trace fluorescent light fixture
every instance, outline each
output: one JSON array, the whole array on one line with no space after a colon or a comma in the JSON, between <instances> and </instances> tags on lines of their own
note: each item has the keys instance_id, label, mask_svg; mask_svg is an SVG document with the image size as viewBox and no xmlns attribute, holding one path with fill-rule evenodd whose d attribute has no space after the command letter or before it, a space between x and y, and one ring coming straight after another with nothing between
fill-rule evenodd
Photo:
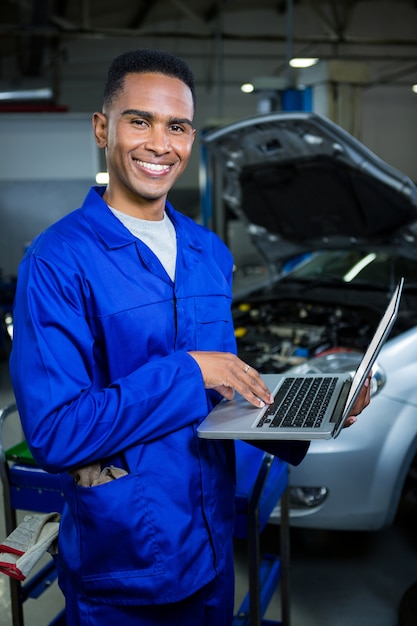
<instances>
[{"instance_id":1,"label":"fluorescent light fixture","mask_svg":"<svg viewBox=\"0 0 417 626\"><path fill-rule=\"evenodd\" d=\"M0 92L0 101L38 101L51 100L53 96L52 89L50 88L40 88L38 89L19 90L13 91L6 91Z\"/></svg>"},{"instance_id":2,"label":"fluorescent light fixture","mask_svg":"<svg viewBox=\"0 0 417 626\"><path fill-rule=\"evenodd\" d=\"M243 93L252 93L254 90L255 89L253 84L251 83L243 83L240 88Z\"/></svg>"},{"instance_id":3,"label":"fluorescent light fixture","mask_svg":"<svg viewBox=\"0 0 417 626\"><path fill-rule=\"evenodd\" d=\"M96 183L100 185L107 185L109 181L109 177L108 172L98 172L96 175Z\"/></svg>"},{"instance_id":4,"label":"fluorescent light fixture","mask_svg":"<svg viewBox=\"0 0 417 626\"><path fill-rule=\"evenodd\" d=\"M417 93L417 84L414 84L412 87L412 91L415 93Z\"/></svg>"},{"instance_id":5,"label":"fluorescent light fixture","mask_svg":"<svg viewBox=\"0 0 417 626\"><path fill-rule=\"evenodd\" d=\"M346 282L351 282L361 271L375 260L377 256L375 253L370 253L363 258L357 263L353 266L349 272L344 275L343 280Z\"/></svg>"},{"instance_id":6,"label":"fluorescent light fixture","mask_svg":"<svg viewBox=\"0 0 417 626\"><path fill-rule=\"evenodd\" d=\"M317 58L296 58L298 57L290 59L289 64L291 67L296 68L307 68L315 65L320 60Z\"/></svg>"}]
</instances>

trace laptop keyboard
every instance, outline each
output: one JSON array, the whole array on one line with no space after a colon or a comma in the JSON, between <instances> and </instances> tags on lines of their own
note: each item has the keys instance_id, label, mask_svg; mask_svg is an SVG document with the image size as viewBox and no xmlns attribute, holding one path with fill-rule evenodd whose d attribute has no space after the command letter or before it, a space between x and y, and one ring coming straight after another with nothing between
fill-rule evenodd
<instances>
[{"instance_id":1,"label":"laptop keyboard","mask_svg":"<svg viewBox=\"0 0 417 626\"><path fill-rule=\"evenodd\" d=\"M287 377L275 396L274 404L270 405L258 423L256 427L269 427L276 428L280 427L289 428L295 427L300 428L318 428L322 423L328 403L336 385L337 379L332 377L297 378Z\"/></svg>"}]
</instances>

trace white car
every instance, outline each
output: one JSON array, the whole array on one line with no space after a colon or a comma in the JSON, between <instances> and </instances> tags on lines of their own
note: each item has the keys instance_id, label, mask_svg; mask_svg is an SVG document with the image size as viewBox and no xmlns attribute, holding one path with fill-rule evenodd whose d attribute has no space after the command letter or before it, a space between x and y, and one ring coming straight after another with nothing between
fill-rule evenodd
<instances>
[{"instance_id":1,"label":"white car","mask_svg":"<svg viewBox=\"0 0 417 626\"><path fill-rule=\"evenodd\" d=\"M373 370L372 400L353 427L344 430L337 439L312 442L307 456L300 466L290 469L291 505L291 525L325 529L366 530L383 528L393 521L402 496L417 499L417 187L408 177L385 163L338 126L315 113L279 112L242 120L207 133L203 140L215 230L225 236L228 221L243 223L268 272L252 265L238 264L236 276L252 279L255 274L263 279L235 295L234 316L239 353L245 361L265 374L290 370L353 371L379 320L396 283L403 276L405 281L399 316ZM279 520L279 509L272 516Z\"/></svg>"}]
</instances>

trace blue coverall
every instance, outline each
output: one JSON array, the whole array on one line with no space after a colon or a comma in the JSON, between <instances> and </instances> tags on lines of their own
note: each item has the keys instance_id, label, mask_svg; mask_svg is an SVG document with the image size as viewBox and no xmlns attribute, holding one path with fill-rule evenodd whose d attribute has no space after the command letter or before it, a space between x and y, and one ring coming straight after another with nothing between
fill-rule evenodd
<instances>
[{"instance_id":1,"label":"blue coverall","mask_svg":"<svg viewBox=\"0 0 417 626\"><path fill-rule=\"evenodd\" d=\"M10 367L12 381L26 439L35 459L45 470L61 474L66 503L59 530L59 579L64 592L72 589L101 604L126 605L171 603L186 598L214 579L228 561L234 525L234 447L232 442L202 440L196 436L196 427L220 396L205 389L198 365L187 350L236 351L230 305L233 260L228 249L216 235L173 209L168 202L166 209L176 229L178 249L175 285L151 250L120 223L101 198L105 188L92 188L80 209L70 213L35 239L19 267L14 317L14 336ZM68 471L99 460L102 466L113 464L126 470L128 475L107 484L89 488L77 486ZM278 450L282 457L298 463L307 449L284 444Z\"/></svg>"}]
</instances>

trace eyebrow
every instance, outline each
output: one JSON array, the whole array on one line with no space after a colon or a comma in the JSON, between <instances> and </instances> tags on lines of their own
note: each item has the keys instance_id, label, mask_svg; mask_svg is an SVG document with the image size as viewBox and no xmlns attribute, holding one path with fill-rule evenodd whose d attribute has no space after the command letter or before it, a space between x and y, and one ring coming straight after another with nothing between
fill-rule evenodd
<instances>
[{"instance_id":1,"label":"eyebrow","mask_svg":"<svg viewBox=\"0 0 417 626\"><path fill-rule=\"evenodd\" d=\"M127 109L122 112L122 116L135 116L142 117L151 121L155 119L155 115L149 111L145 111L134 109ZM173 117L168 120L169 124L184 124L188 125L193 129L193 122L187 118L181 118Z\"/></svg>"}]
</instances>

